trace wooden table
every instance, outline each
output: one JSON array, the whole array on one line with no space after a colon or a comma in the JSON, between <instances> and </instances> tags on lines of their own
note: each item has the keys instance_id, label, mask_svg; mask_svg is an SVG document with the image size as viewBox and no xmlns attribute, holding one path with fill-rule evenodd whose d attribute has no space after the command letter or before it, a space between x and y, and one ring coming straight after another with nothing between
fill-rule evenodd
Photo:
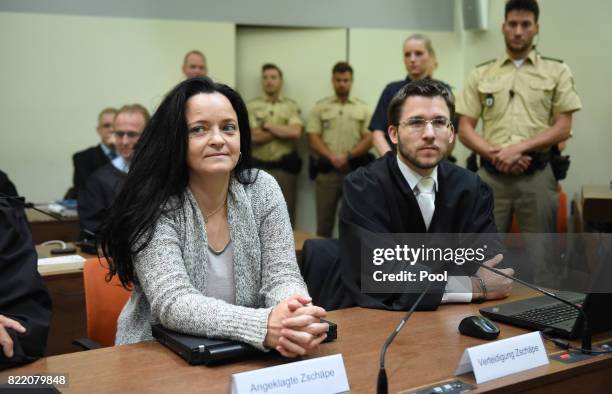
<instances>
[{"instance_id":1,"label":"wooden table","mask_svg":"<svg viewBox=\"0 0 612 394\"><path fill-rule=\"evenodd\" d=\"M8 375L20 375L38 373L69 373L69 387L60 389L63 393L78 392L98 393L131 391L152 393L173 392L203 392L228 393L231 374L274 365L285 362L278 357L247 361L218 367L190 366L171 351L154 341L131 345L114 347L45 358L30 365L0 373L0 382L5 382ZM484 343L483 340L462 336L457 331L457 326L463 317L477 313L479 305L463 304L459 305L442 305L436 312L416 312L388 350L386 361L390 392L398 392L451 379L464 348ZM395 327L404 313L356 308L330 312L328 318L338 324L339 340L323 345L316 356L342 353L352 393L375 393L380 349L386 337ZM461 375L460 379L477 387L476 392L498 392L561 393L565 392L598 393L608 392L612 386L612 355L604 355L574 364L563 364L552 360L549 365L477 385L472 374ZM522 329L500 324L501 339L525 333ZM510 299L524 298L526 293L516 292ZM546 345L549 354L557 351L548 341ZM610 338L605 335L595 336L594 341ZM488 306L497 302L489 302L481 306Z\"/></svg>"},{"instance_id":2,"label":"wooden table","mask_svg":"<svg viewBox=\"0 0 612 394\"><path fill-rule=\"evenodd\" d=\"M35 244L39 244L50 240L77 241L79 238L80 226L78 218L65 218L64 220L60 221L29 208L26 208L26 216L31 227L32 236Z\"/></svg>"}]
</instances>

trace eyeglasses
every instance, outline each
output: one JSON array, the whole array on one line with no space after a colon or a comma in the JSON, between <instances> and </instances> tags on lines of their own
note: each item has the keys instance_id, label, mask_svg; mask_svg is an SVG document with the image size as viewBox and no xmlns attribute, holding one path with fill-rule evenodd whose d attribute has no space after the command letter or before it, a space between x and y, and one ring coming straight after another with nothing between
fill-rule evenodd
<instances>
[{"instance_id":1,"label":"eyeglasses","mask_svg":"<svg viewBox=\"0 0 612 394\"><path fill-rule=\"evenodd\" d=\"M434 131L439 134L446 132L451 125L451 123L448 118L442 117L437 117L430 120L425 119L420 117L412 117L407 120L399 123L399 125L408 128L411 132L418 133L422 133L428 125L426 124L431 124Z\"/></svg>"},{"instance_id":2,"label":"eyeglasses","mask_svg":"<svg viewBox=\"0 0 612 394\"><path fill-rule=\"evenodd\" d=\"M126 136L131 139L133 139L138 138L141 134L142 133L131 131L114 131L113 134L116 138L121 139L125 136Z\"/></svg>"}]
</instances>

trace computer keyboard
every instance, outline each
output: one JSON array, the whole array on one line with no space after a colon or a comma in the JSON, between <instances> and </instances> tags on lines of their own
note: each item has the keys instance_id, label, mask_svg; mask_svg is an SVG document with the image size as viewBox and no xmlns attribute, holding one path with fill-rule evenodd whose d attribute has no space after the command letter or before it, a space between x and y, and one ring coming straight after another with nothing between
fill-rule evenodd
<instances>
[{"instance_id":1,"label":"computer keyboard","mask_svg":"<svg viewBox=\"0 0 612 394\"><path fill-rule=\"evenodd\" d=\"M563 303L553 304L545 307L535 308L512 315L513 318L530 321L544 325L552 325L563 321L574 320L578 318L578 312L575 308Z\"/></svg>"}]
</instances>

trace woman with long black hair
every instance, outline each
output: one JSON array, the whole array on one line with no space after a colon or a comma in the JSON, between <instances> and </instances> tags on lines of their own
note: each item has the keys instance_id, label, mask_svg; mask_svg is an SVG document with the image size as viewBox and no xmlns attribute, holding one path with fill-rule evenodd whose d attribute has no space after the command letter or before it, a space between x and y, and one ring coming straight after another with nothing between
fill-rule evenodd
<instances>
[{"instance_id":1,"label":"woman with long black hair","mask_svg":"<svg viewBox=\"0 0 612 394\"><path fill-rule=\"evenodd\" d=\"M240 96L230 88L204 77L186 80L171 90L162 102L142 135L122 190L116 198L100 234L104 254L110 262L110 275L117 275L124 286L133 286L133 293L119 316L116 343L123 344L152 339L151 325L159 322L169 329L188 334L239 340L261 349L275 348L285 356L301 355L314 351L326 336L328 325L319 321L326 311L312 304L296 263L291 226L285 202L278 185L269 174L250 168L250 131L246 107Z\"/></svg>"}]
</instances>

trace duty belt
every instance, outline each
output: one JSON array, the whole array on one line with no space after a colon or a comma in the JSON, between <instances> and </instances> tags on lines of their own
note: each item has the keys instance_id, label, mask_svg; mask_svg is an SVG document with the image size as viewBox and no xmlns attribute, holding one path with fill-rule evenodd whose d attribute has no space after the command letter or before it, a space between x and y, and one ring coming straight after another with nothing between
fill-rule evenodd
<instances>
[{"instance_id":1,"label":"duty belt","mask_svg":"<svg viewBox=\"0 0 612 394\"><path fill-rule=\"evenodd\" d=\"M550 150L545 152L528 152L527 155L532 158L529 167L520 175L525 174L529 175L535 173L536 171L543 170L550 161L551 155ZM500 171L495 167L491 161L484 159L481 155L480 159L482 168L483 166L488 173L496 175L507 174Z\"/></svg>"}]
</instances>

